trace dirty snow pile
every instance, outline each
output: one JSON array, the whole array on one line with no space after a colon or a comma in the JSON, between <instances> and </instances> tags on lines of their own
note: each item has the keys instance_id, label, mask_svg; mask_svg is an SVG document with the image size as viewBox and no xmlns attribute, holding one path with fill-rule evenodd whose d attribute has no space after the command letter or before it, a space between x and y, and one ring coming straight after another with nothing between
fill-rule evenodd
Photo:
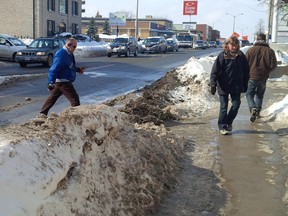
<instances>
[{"instance_id":1,"label":"dirty snow pile","mask_svg":"<svg viewBox=\"0 0 288 216\"><path fill-rule=\"evenodd\" d=\"M16 125L1 129L0 154L0 182L1 186L0 205L0 215L10 216L59 215L63 216L78 215L146 215L154 210L155 205L159 204L164 192L175 183L176 176L179 169L179 159L182 155L184 143L168 133L164 126L157 127L152 124L141 125L133 124L128 120L128 115L121 113L115 109L104 105L92 106L85 105L75 108L70 108L62 112L60 116L54 114L46 120L26 123L22 125Z\"/></svg>"}]
</instances>

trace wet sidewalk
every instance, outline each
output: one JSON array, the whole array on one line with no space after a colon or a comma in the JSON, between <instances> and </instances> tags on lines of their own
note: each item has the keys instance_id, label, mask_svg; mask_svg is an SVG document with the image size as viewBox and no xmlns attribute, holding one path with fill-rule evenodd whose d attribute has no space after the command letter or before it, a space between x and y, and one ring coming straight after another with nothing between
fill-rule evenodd
<instances>
[{"instance_id":1,"label":"wet sidewalk","mask_svg":"<svg viewBox=\"0 0 288 216\"><path fill-rule=\"evenodd\" d=\"M285 184L287 177L287 170L286 165L282 164L281 155L281 150L278 144L278 136L267 123L261 121L261 119L257 120L252 124L249 120L250 117L245 97L244 97L237 117L234 122L232 135L215 137L215 141L219 146L219 159L221 175L224 180L223 186L229 194L230 209L228 215L239 216L280 216L287 215L287 211L282 200L286 191ZM212 120L212 127L216 127L216 120Z\"/></svg>"}]
</instances>

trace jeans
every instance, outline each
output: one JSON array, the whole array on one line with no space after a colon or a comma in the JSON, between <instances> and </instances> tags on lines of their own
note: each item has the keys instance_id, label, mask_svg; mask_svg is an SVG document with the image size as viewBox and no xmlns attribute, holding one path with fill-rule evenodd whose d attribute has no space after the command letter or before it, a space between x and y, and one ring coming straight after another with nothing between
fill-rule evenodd
<instances>
[{"instance_id":1,"label":"jeans","mask_svg":"<svg viewBox=\"0 0 288 216\"><path fill-rule=\"evenodd\" d=\"M232 124L238 113L238 111L240 107L241 102L240 98L241 94L240 93L238 94L230 94L232 104L230 109L228 113L228 106L229 94L221 95L219 95L220 103L220 108L218 122L218 126L219 130L224 129L226 129L227 124L228 125L232 125Z\"/></svg>"},{"instance_id":2,"label":"jeans","mask_svg":"<svg viewBox=\"0 0 288 216\"><path fill-rule=\"evenodd\" d=\"M249 80L248 84L248 88L246 93L246 97L247 101L250 111L251 112L253 108L256 108L258 114L259 113L261 112L264 95L266 88L266 81L263 81Z\"/></svg>"}]
</instances>

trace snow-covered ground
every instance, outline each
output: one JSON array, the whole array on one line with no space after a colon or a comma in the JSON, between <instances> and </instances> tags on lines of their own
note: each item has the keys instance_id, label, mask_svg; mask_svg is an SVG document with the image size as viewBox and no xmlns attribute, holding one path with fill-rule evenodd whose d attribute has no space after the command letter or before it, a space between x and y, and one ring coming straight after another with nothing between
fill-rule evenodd
<instances>
[{"instance_id":1,"label":"snow-covered ground","mask_svg":"<svg viewBox=\"0 0 288 216\"><path fill-rule=\"evenodd\" d=\"M54 114L42 122L32 120L22 125L14 125L1 129L0 142L0 184L1 188L0 201L0 215L10 216L59 215L117 215L145 215L149 209L159 201L163 188L163 181L169 185L169 181L173 181L177 164L177 160L180 156L184 144L170 137L169 132L163 127L157 127L151 124L145 125L130 124L128 116L113 108L102 105L84 105L76 108L68 108L59 114ZM175 102L174 109L193 107L193 113L197 115L210 108L212 103L218 100L217 96L213 96L208 92L207 83L212 66L216 57L205 57L198 59L192 58L184 65L176 70L178 77L182 83L193 78L195 82L202 84L198 89L183 85L170 92L171 100ZM280 101L273 103L262 112L267 118L273 116L274 121L280 128L282 124L287 128L288 108L288 95ZM100 51L106 50L106 44L92 42L78 43L77 54L94 55ZM285 66L288 62L287 53L277 52L277 59ZM277 82L287 82L287 75L270 81ZM4 82L8 77L0 77L0 84Z\"/></svg>"}]
</instances>

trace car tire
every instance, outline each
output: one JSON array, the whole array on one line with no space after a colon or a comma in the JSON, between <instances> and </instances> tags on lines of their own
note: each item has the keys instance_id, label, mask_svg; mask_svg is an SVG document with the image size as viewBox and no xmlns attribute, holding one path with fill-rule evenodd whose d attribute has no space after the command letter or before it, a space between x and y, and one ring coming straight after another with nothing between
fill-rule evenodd
<instances>
[{"instance_id":1,"label":"car tire","mask_svg":"<svg viewBox=\"0 0 288 216\"><path fill-rule=\"evenodd\" d=\"M27 65L27 63L23 62L19 62L20 67L25 68Z\"/></svg>"},{"instance_id":2,"label":"car tire","mask_svg":"<svg viewBox=\"0 0 288 216\"><path fill-rule=\"evenodd\" d=\"M109 53L108 52L107 57L111 57L112 55L113 54Z\"/></svg>"},{"instance_id":3,"label":"car tire","mask_svg":"<svg viewBox=\"0 0 288 216\"><path fill-rule=\"evenodd\" d=\"M51 54L49 54L47 60L48 61L42 64L47 67L51 67L53 63L53 55Z\"/></svg>"},{"instance_id":4,"label":"car tire","mask_svg":"<svg viewBox=\"0 0 288 216\"><path fill-rule=\"evenodd\" d=\"M12 57L12 61L15 62L16 54L17 53L13 53Z\"/></svg>"},{"instance_id":5,"label":"car tire","mask_svg":"<svg viewBox=\"0 0 288 216\"><path fill-rule=\"evenodd\" d=\"M134 55L136 58L138 55L138 49L136 48Z\"/></svg>"},{"instance_id":6,"label":"car tire","mask_svg":"<svg viewBox=\"0 0 288 216\"><path fill-rule=\"evenodd\" d=\"M125 57L131 56L130 55L130 49L127 49L126 54L125 52Z\"/></svg>"}]
</instances>

